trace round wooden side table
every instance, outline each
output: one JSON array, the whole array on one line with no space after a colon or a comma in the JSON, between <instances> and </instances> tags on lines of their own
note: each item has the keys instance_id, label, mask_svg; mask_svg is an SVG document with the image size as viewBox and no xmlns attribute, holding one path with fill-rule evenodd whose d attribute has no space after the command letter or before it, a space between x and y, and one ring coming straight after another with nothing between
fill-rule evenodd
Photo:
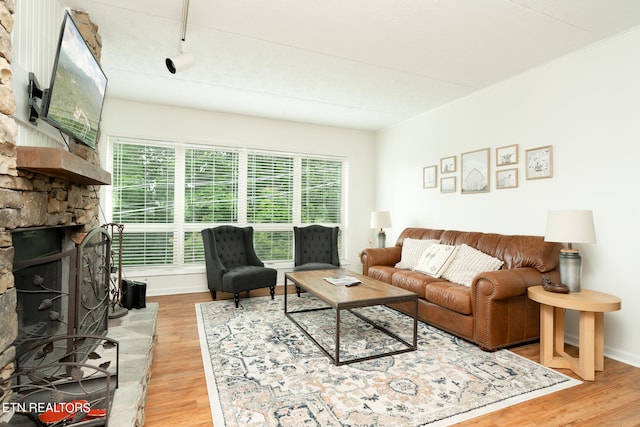
<instances>
[{"instance_id":1,"label":"round wooden side table","mask_svg":"<svg viewBox=\"0 0 640 427\"><path fill-rule=\"evenodd\" d=\"M546 291L542 286L533 286L528 288L528 297L533 300L540 303L540 363L548 367L570 369L586 381L595 381L595 371L602 371L604 367L604 312L616 311L621 309L621 302L620 298L606 293L589 290L565 294ZM579 311L579 357L575 358L567 354L564 350L564 309Z\"/></svg>"}]
</instances>

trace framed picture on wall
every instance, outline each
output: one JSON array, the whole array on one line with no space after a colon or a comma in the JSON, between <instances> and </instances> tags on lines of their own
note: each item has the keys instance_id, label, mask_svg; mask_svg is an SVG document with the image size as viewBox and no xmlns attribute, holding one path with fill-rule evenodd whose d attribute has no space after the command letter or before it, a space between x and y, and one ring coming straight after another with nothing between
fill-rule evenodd
<instances>
[{"instance_id":1,"label":"framed picture on wall","mask_svg":"<svg viewBox=\"0 0 640 427\"><path fill-rule=\"evenodd\" d=\"M449 156L451 157L442 158L441 161L440 168L441 174L446 174L456 172L456 156Z\"/></svg>"},{"instance_id":2,"label":"framed picture on wall","mask_svg":"<svg viewBox=\"0 0 640 427\"><path fill-rule=\"evenodd\" d=\"M437 185L437 165L425 167L423 169L423 188L435 188Z\"/></svg>"},{"instance_id":3,"label":"framed picture on wall","mask_svg":"<svg viewBox=\"0 0 640 427\"><path fill-rule=\"evenodd\" d=\"M529 180L533 179L550 178L553 176L553 169L552 146L549 145L526 150L526 179Z\"/></svg>"},{"instance_id":4,"label":"framed picture on wall","mask_svg":"<svg viewBox=\"0 0 640 427\"><path fill-rule=\"evenodd\" d=\"M450 177L442 177L440 181L441 186L440 184L441 193L455 193L456 191L456 179L455 175Z\"/></svg>"},{"instance_id":5,"label":"framed picture on wall","mask_svg":"<svg viewBox=\"0 0 640 427\"><path fill-rule=\"evenodd\" d=\"M489 156L490 148L483 149L461 154L461 193L465 194L489 192Z\"/></svg>"},{"instance_id":6,"label":"framed picture on wall","mask_svg":"<svg viewBox=\"0 0 640 427\"><path fill-rule=\"evenodd\" d=\"M516 164L518 163L518 144L511 145L502 147L496 149L496 166L502 166Z\"/></svg>"},{"instance_id":7,"label":"framed picture on wall","mask_svg":"<svg viewBox=\"0 0 640 427\"><path fill-rule=\"evenodd\" d=\"M496 171L496 189L518 188L518 168L510 168Z\"/></svg>"}]
</instances>

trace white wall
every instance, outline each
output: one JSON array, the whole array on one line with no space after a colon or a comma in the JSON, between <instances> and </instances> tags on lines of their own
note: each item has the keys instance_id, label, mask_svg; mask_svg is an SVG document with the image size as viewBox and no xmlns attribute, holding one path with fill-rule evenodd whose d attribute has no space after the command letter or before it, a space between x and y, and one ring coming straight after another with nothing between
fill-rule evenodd
<instances>
[{"instance_id":1,"label":"white wall","mask_svg":"<svg viewBox=\"0 0 640 427\"><path fill-rule=\"evenodd\" d=\"M636 328L640 321L640 290L636 265L640 258L639 210L637 197L640 144L640 29L609 40L506 81L466 98L387 129L379 135L378 174L376 185L376 203L391 210L394 228L386 234L393 242L404 227L411 226L504 233L544 235L547 210L556 209L593 209L598 243L590 245L575 245L583 252L583 274L582 287L614 294L622 298L622 311L605 314L605 351L608 356L640 366L640 342ZM490 193L460 195L460 153L491 147ZM422 189L422 167L440 163L440 159L453 155L458 156L457 194L440 194L439 189ZM495 148L519 143L519 188L495 190ZM553 177L548 179L525 180L524 150L545 145L553 145ZM572 312L567 318L567 334L570 341L577 342L577 318Z\"/></svg>"},{"instance_id":2,"label":"white wall","mask_svg":"<svg viewBox=\"0 0 640 427\"><path fill-rule=\"evenodd\" d=\"M253 148L341 156L348 157L349 170L347 178L349 199L347 210L346 231L348 235L346 246L340 256L346 259L345 267L360 272L362 268L357 254L367 245L373 231L369 227L369 216L373 205L375 161L375 135L371 132L344 129L196 110L185 109L106 98L101 127L101 163L111 170L109 165L110 149L106 150L108 136L128 137L167 141L176 141L223 146ZM126 277L147 282L147 295L208 291L203 267L195 271L191 270L166 272L125 270ZM280 271L278 284L284 283L283 271ZM102 191L111 191L109 186Z\"/></svg>"},{"instance_id":3,"label":"white wall","mask_svg":"<svg viewBox=\"0 0 640 427\"><path fill-rule=\"evenodd\" d=\"M40 119L36 127L29 122L27 88L29 80L27 75L33 71L42 89L48 88L52 71L58 38L65 11L57 0L22 0L16 4L16 11L14 15L14 30L12 34L13 45L12 66L12 84L16 98L16 110L14 117L18 125L17 145L24 146L35 146L64 147L64 142L58 131Z\"/></svg>"}]
</instances>

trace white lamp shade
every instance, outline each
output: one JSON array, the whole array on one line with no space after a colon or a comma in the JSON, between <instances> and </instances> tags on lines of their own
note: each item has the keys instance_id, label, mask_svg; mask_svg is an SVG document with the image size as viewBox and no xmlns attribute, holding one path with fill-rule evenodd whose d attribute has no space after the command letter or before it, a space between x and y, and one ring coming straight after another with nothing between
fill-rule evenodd
<instances>
[{"instance_id":1,"label":"white lamp shade","mask_svg":"<svg viewBox=\"0 0 640 427\"><path fill-rule=\"evenodd\" d=\"M573 243L596 243L596 238L592 211L588 210L562 210L560 211L549 211L548 213L545 236L544 240L550 242Z\"/></svg>"},{"instance_id":2,"label":"white lamp shade","mask_svg":"<svg viewBox=\"0 0 640 427\"><path fill-rule=\"evenodd\" d=\"M389 211L380 211L376 212L371 212L371 228L387 228L391 227L391 219Z\"/></svg>"}]
</instances>

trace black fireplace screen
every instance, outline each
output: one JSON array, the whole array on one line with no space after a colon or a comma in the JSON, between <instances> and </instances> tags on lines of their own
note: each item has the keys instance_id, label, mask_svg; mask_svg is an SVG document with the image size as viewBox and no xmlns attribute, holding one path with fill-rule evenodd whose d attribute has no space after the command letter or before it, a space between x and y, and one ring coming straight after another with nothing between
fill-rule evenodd
<instances>
[{"instance_id":1,"label":"black fireplace screen","mask_svg":"<svg viewBox=\"0 0 640 427\"><path fill-rule=\"evenodd\" d=\"M19 231L13 237L15 252L13 271L18 297L18 337L15 343L18 353L42 340L59 335L104 335L107 329L109 300L110 257L111 243L109 234L102 228L93 229L83 240L81 244L65 249L65 228L44 228L42 229Z\"/></svg>"},{"instance_id":2,"label":"black fireplace screen","mask_svg":"<svg viewBox=\"0 0 640 427\"><path fill-rule=\"evenodd\" d=\"M77 289L75 293L78 299L76 303L76 333L84 335L96 335L103 334L107 329L109 300L111 245L111 237L104 228L97 228L88 234L78 248Z\"/></svg>"},{"instance_id":3,"label":"black fireplace screen","mask_svg":"<svg viewBox=\"0 0 640 427\"><path fill-rule=\"evenodd\" d=\"M15 414L11 419L10 425L22 426L63 425L93 426L108 425L108 415L114 391L118 384L119 346L116 341L105 336L108 328L111 238L106 229L99 227L88 233L79 245L73 244L65 227L18 230L12 237L15 251L13 272L18 296L18 337L16 341L16 372L0 385L9 390L11 399L7 404Z\"/></svg>"}]
</instances>

